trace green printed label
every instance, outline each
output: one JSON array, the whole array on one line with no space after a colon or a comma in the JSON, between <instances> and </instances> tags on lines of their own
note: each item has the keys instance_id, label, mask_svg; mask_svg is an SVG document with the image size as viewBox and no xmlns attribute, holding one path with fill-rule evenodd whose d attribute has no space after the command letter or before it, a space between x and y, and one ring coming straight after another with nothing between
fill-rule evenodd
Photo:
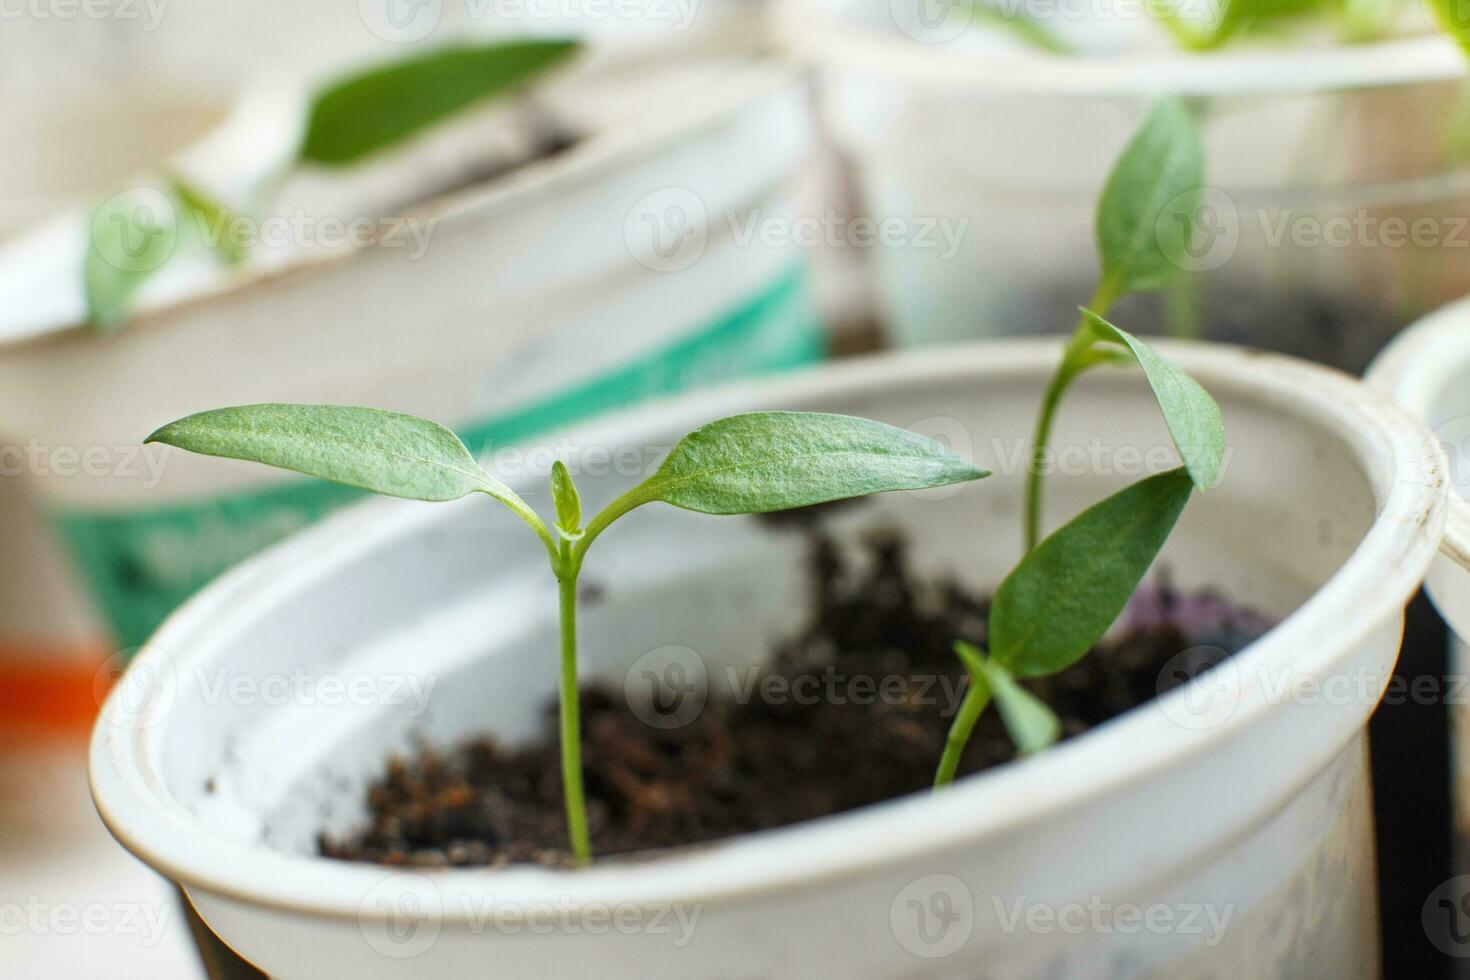
<instances>
[{"instance_id":1,"label":"green printed label","mask_svg":"<svg viewBox=\"0 0 1470 980\"><path fill-rule=\"evenodd\" d=\"M52 515L100 610L124 647L139 646L173 608L225 569L275 541L364 495L362 491L317 481L299 481L155 508L120 511L65 509ZM479 455L615 408L717 382L793 368L820 360L825 354L824 334L808 296L803 269L789 272L752 301L673 343L597 378L489 420L472 421L458 430L471 451Z\"/></svg>"}]
</instances>

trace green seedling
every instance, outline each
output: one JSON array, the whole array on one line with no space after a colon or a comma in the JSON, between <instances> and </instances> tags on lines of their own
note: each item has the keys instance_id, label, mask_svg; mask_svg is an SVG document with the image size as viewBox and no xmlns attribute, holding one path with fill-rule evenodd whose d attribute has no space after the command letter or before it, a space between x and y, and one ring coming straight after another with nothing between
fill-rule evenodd
<instances>
[{"instance_id":1,"label":"green seedling","mask_svg":"<svg viewBox=\"0 0 1470 980\"><path fill-rule=\"evenodd\" d=\"M1206 490L1219 481L1224 455L1223 421L1217 403L1192 377L1138 338L1107 321L1102 315L1123 295L1166 289L1183 270L1203 185L1203 150L1190 112L1180 99L1159 101L1115 165L1098 204L1095 227L1102 269L1099 283L1046 389L1036 422L1024 496L1023 532L1026 554L996 592L991 611L988 651L960 641L956 648L971 683L952 725L934 783L939 788L952 782L964 747L986 706L993 700L1021 754L1037 751L1055 739L1060 728L1050 710L1016 680L1053 674L1072 665L1098 642L1122 610L1162 548L1194 489ZM1082 513L1042 542L1043 481L1054 421L1065 392L1078 377L1097 365L1124 364L1141 368L1183 463L1179 469L1136 483Z\"/></svg>"},{"instance_id":2,"label":"green seedling","mask_svg":"<svg viewBox=\"0 0 1470 980\"><path fill-rule=\"evenodd\" d=\"M1035 548L1042 528L1043 476L1055 414L1066 390L1083 373L1100 364L1138 364L1152 387L1190 475L1202 490L1218 479L1218 461L1222 448L1218 410L1200 387L1136 338L1103 320L1112 304L1126 294L1164 289L1182 272L1203 185L1203 151L1195 124L1185 103L1172 97L1156 104L1113 168L1096 209L1096 233L1101 269L1099 285L1081 316L1063 358L1044 395L1033 438L1031 465L1028 470L1023 531L1026 549Z\"/></svg>"},{"instance_id":3,"label":"green seedling","mask_svg":"<svg viewBox=\"0 0 1470 980\"><path fill-rule=\"evenodd\" d=\"M970 685L951 726L934 782L937 789L953 782L962 752L985 708L993 699L1009 734L1023 756L1042 749L1055 740L1061 727L1052 711L1018 683L1016 679L1048 676L1071 666L1096 644L1121 612L1163 546L1195 488L1187 470L1180 468L1137 482L1078 515L1027 554L995 592L990 613L987 651L960 640L955 648L970 677Z\"/></svg>"},{"instance_id":4,"label":"green seedling","mask_svg":"<svg viewBox=\"0 0 1470 980\"><path fill-rule=\"evenodd\" d=\"M387 495L429 501L446 501L481 492L499 501L520 518L541 541L560 590L560 742L568 837L577 863L589 863L591 851L583 789L577 671L577 581L589 548L619 517L656 501L711 515L765 513L889 491L927 489L979 479L989 474L930 439L867 419L820 413L762 412L734 416L707 424L681 438L651 476L607 505L583 525L581 497L566 466L558 460L550 474L555 521L549 528L524 499L481 467L454 433L437 423L407 415L355 407L265 404L206 411L164 426L146 439L202 454L255 461Z\"/></svg>"},{"instance_id":5,"label":"green seedling","mask_svg":"<svg viewBox=\"0 0 1470 980\"><path fill-rule=\"evenodd\" d=\"M296 164L337 168L352 165L397 145L461 111L514 93L567 61L582 48L577 40L523 40L453 45L369 69L331 83L314 94ZM136 290L172 257L180 232L189 225L220 231L229 225L229 211L202 190L175 176L168 181L168 208L139 207L129 194L116 195L93 213L91 241L84 261L83 280L89 321L98 331L111 332L127 319ZM203 243L223 264L236 265L245 258L241 247L229 235L206 235Z\"/></svg>"}]
</instances>

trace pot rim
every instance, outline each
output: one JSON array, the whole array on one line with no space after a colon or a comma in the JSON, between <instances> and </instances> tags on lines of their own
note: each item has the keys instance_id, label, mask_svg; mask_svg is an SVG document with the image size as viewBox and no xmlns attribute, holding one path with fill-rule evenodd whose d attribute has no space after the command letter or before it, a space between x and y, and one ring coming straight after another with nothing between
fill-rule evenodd
<instances>
[{"instance_id":1,"label":"pot rim","mask_svg":"<svg viewBox=\"0 0 1470 980\"><path fill-rule=\"evenodd\" d=\"M1431 424L1436 401L1449 385L1463 382L1464 375L1470 370L1470 297L1449 304L1427 315L1403 331L1372 363L1365 375L1366 381L1388 393L1403 409L1426 425ZM1470 502L1447 480L1446 489L1449 500L1447 526L1440 551L1462 568L1470 569Z\"/></svg>"},{"instance_id":2,"label":"pot rim","mask_svg":"<svg viewBox=\"0 0 1470 980\"><path fill-rule=\"evenodd\" d=\"M950 89L960 85L976 93L1069 96L1085 99L1157 96L1164 93L1200 96L1250 95L1373 88L1464 78L1465 55L1445 37L1435 32L1357 44L1336 43L1275 48L1231 48L1202 54L1183 51L1160 54L1096 55L1058 54L1018 47L1014 50L980 53L920 42L897 31L887 34L858 25L843 13L844 0L778 0L774 18L781 35L800 56L822 64L861 68L917 86Z\"/></svg>"},{"instance_id":3,"label":"pot rim","mask_svg":"<svg viewBox=\"0 0 1470 980\"><path fill-rule=\"evenodd\" d=\"M167 707L154 696L135 727L119 728L100 717L90 745L89 771L96 808L113 835L139 858L177 882L249 903L346 920L372 914L358 905L369 889L411 891L429 873L444 901L445 922L458 923L488 895L503 903L707 902L788 891L920 859L1021 826L1041 812L1079 807L1234 739L1275 709L1254 670L1239 670L1224 679L1238 696L1238 709L1220 726L1196 731L1172 724L1163 712L1130 711L1104 728L1025 760L959 782L944 794L911 796L838 815L658 857L567 872L526 866L417 873L280 852L227 837L186 810L166 788L161 762ZM1237 655L1240 663L1291 663L1294 671L1321 678L1407 603L1435 555L1445 516L1441 453L1416 422L1381 393L1327 368L1240 348L1159 342L1163 349L1208 387L1303 415L1340 438L1359 465L1378 502L1378 514L1356 549L1319 590L1271 631ZM1009 341L872 356L776 379L736 384L625 412L576 429L576 437L593 440L668 432L671 419L702 419L759 406L860 395L871 399L917 383L984 381L988 377L1033 375L1039 388L1056 364L1060 341ZM172 613L137 660L165 670L210 658L210 647L250 626L250 607L269 604L356 561L384 540L419 531L440 518L433 507L384 510L385 502L370 501L344 510L229 572ZM171 661L162 651L193 651Z\"/></svg>"}]
</instances>

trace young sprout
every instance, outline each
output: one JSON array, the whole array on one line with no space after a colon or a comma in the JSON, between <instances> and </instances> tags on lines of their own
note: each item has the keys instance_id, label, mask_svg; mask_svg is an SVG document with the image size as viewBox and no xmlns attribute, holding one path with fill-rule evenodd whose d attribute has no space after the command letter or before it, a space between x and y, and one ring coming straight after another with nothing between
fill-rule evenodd
<instances>
[{"instance_id":1,"label":"young sprout","mask_svg":"<svg viewBox=\"0 0 1470 980\"><path fill-rule=\"evenodd\" d=\"M1167 98L1156 104L1115 165L1097 206L1096 229L1102 272L1095 294L1081 313L1076 330L1045 393L1035 428L1025 498L1024 539L1027 550L1036 547L1042 528L1042 479L1055 414L1064 393L1076 378L1098 364L1138 363L1152 386L1190 474L1202 490L1212 485L1219 473L1209 464L1215 446L1198 440L1198 431L1212 420L1218 429L1218 411L1199 387L1136 339L1102 319L1116 300L1129 293L1160 290L1174 281L1184 266L1183 255L1189 245L1203 184L1203 149L1188 107L1178 98Z\"/></svg>"},{"instance_id":2,"label":"young sprout","mask_svg":"<svg viewBox=\"0 0 1470 980\"><path fill-rule=\"evenodd\" d=\"M994 700L1010 735L1023 755L1040 749L1056 738L1060 727L1050 710L1017 683L1016 678L1047 676L1073 664L1099 640L1120 613L1166 541L1193 489L1207 490L1219 480L1224 454L1223 422L1218 405L1195 380L1142 341L1105 320L1102 315L1123 294L1162 289L1178 278L1190 240L1203 182L1203 151L1191 115L1182 101L1170 97L1155 106L1114 167L1097 207L1096 230L1103 275L1046 390L1036 423L1026 481L1023 526L1026 555L998 589L991 608L989 652L962 642L955 648L972 682L949 734L935 780L937 789L952 782L964 747L987 703ZM1063 395L1076 378L1098 364L1137 364L1150 386L1183 464L1182 468L1138 482L1081 514L1041 542L1043 478L1054 419Z\"/></svg>"},{"instance_id":3,"label":"young sprout","mask_svg":"<svg viewBox=\"0 0 1470 980\"><path fill-rule=\"evenodd\" d=\"M358 407L260 404L202 412L162 427L146 439L203 454L260 462L387 495L429 501L448 501L478 492L500 501L523 521L543 544L560 591L560 743L568 835L575 862L585 865L592 859L583 788L577 684L576 598L578 577L589 548L619 517L654 501L712 515L765 513L889 491L926 489L975 480L989 474L932 439L867 419L823 413L761 412L738 415L709 423L681 438L651 476L613 501L583 525L580 497L567 467L558 460L550 476L556 520L550 529L518 494L480 467L459 438L445 426L413 416Z\"/></svg>"},{"instance_id":4,"label":"young sprout","mask_svg":"<svg viewBox=\"0 0 1470 980\"><path fill-rule=\"evenodd\" d=\"M582 44L572 39L522 39L458 43L370 68L330 83L314 94L296 164L335 168L350 166L405 141L470 106L512 95L579 53ZM236 219L224 205L178 175L172 175L165 189L139 199L138 189L113 195L93 212L89 245L83 264L83 288L90 323L100 332L112 332L127 319L136 291L172 258L180 236L190 232L224 264L234 266L246 257L233 225Z\"/></svg>"},{"instance_id":5,"label":"young sprout","mask_svg":"<svg viewBox=\"0 0 1470 980\"><path fill-rule=\"evenodd\" d=\"M935 778L936 789L952 783L962 752L984 708L993 698L1010 736L1024 756L1053 743L1061 728L1051 710L1017 683L1017 678L1042 677L1057 673L1079 660L1103 635L1123 609L1170 534L1194 488L1189 472L1182 467L1135 483L1083 512L1029 552L1003 582L993 597L988 626L988 652L962 641L955 648L972 681L952 724Z\"/></svg>"}]
</instances>

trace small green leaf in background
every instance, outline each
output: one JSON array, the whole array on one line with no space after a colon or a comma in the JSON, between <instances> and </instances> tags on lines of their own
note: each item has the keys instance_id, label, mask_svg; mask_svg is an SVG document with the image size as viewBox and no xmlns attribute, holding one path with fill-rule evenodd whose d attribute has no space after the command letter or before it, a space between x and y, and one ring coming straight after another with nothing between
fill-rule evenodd
<instances>
[{"instance_id":1,"label":"small green leaf in background","mask_svg":"<svg viewBox=\"0 0 1470 980\"><path fill-rule=\"evenodd\" d=\"M151 434L144 442L156 442L207 455L255 461L387 495L429 501L448 501L479 490L504 500L510 491L484 471L453 432L438 423L408 415L360 407L280 404L258 404L205 411L166 425Z\"/></svg>"},{"instance_id":2,"label":"small green leaf in background","mask_svg":"<svg viewBox=\"0 0 1470 980\"><path fill-rule=\"evenodd\" d=\"M1433 26L1439 33L1458 44L1470 53L1470 9L1466 9L1461 0L1426 0Z\"/></svg>"},{"instance_id":3,"label":"small green leaf in background","mask_svg":"<svg viewBox=\"0 0 1470 980\"><path fill-rule=\"evenodd\" d=\"M1032 549L1003 582L994 596L989 623L990 651L996 661L1019 677L1041 676L1059 671L1077 660L1097 642L1117 618L1163 546L1194 489L1187 470L1181 468L1137 482L1083 512Z\"/></svg>"},{"instance_id":4,"label":"small green leaf in background","mask_svg":"<svg viewBox=\"0 0 1470 980\"><path fill-rule=\"evenodd\" d=\"M171 186L175 197L188 211L196 224L203 242L226 266L238 265L245 258L245 249L230 236L232 216L228 209L196 186L174 175L171 179Z\"/></svg>"},{"instance_id":5,"label":"small green leaf in background","mask_svg":"<svg viewBox=\"0 0 1470 980\"><path fill-rule=\"evenodd\" d=\"M1175 364L1161 356L1139 339L1087 310L1082 310L1091 328L1099 341L1120 345L1141 367L1153 391L1175 444L1197 489L1207 490L1215 486L1220 477L1225 445L1222 415L1217 403L1201 385Z\"/></svg>"},{"instance_id":6,"label":"small green leaf in background","mask_svg":"<svg viewBox=\"0 0 1470 980\"><path fill-rule=\"evenodd\" d=\"M1103 270L1098 295L1108 302L1093 302L1105 308L1111 300L1131 292L1161 289L1183 268L1183 258L1190 243L1204 184L1204 150L1194 121L1183 99L1171 96L1156 103L1115 164L1098 202L1095 231Z\"/></svg>"},{"instance_id":7,"label":"small green leaf in background","mask_svg":"<svg viewBox=\"0 0 1470 980\"><path fill-rule=\"evenodd\" d=\"M1333 5L1338 9L1343 28L1344 38L1350 43L1360 43L1383 38L1391 32L1402 7L1400 0L1339 0Z\"/></svg>"},{"instance_id":8,"label":"small green leaf in background","mask_svg":"<svg viewBox=\"0 0 1470 980\"><path fill-rule=\"evenodd\" d=\"M959 640L954 648L974 681L988 688L1011 738L1021 755L1030 755L1053 744L1059 736L1061 727L1059 719L1045 704L1019 684L1005 668L973 646Z\"/></svg>"},{"instance_id":9,"label":"small green leaf in background","mask_svg":"<svg viewBox=\"0 0 1470 980\"><path fill-rule=\"evenodd\" d=\"M1017 9L1006 3L993 3L986 0L971 0L969 10L972 15L1004 30L1018 39L1039 50L1058 55L1075 54L1074 50L1054 34L1043 24L1029 16L1025 10Z\"/></svg>"},{"instance_id":10,"label":"small green leaf in background","mask_svg":"<svg viewBox=\"0 0 1470 980\"><path fill-rule=\"evenodd\" d=\"M979 479L989 474L933 439L868 419L827 413L757 412L733 416L706 425L685 436L671 451L655 473L628 496L640 503L657 500L702 513L723 515L771 512L888 491L926 489Z\"/></svg>"},{"instance_id":11,"label":"small green leaf in background","mask_svg":"<svg viewBox=\"0 0 1470 980\"><path fill-rule=\"evenodd\" d=\"M465 107L493 95L509 93L573 55L581 44L567 40L521 40L477 45L456 45L350 77L320 92L312 106L301 156L305 160L327 165L348 164L409 137Z\"/></svg>"},{"instance_id":12,"label":"small green leaf in background","mask_svg":"<svg viewBox=\"0 0 1470 980\"><path fill-rule=\"evenodd\" d=\"M557 527L565 537L578 537L581 526L581 508L580 497L567 468L562 461L558 460L553 463L551 478L551 485L557 516Z\"/></svg>"},{"instance_id":13,"label":"small green leaf in background","mask_svg":"<svg viewBox=\"0 0 1470 980\"><path fill-rule=\"evenodd\" d=\"M99 206L93 214L83 267L84 291L89 320L98 329L111 333L126 319L135 291L173 255L178 241L178 223L175 205L168 195L153 187L138 187L118 193Z\"/></svg>"}]
</instances>

